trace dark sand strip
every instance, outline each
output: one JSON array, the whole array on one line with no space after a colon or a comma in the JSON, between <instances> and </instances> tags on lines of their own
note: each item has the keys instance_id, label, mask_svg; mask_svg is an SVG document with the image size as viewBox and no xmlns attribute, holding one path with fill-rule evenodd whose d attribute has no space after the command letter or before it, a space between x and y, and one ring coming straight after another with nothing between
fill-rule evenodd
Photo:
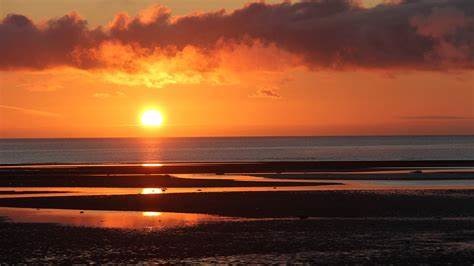
<instances>
[{"instance_id":1,"label":"dark sand strip","mask_svg":"<svg viewBox=\"0 0 474 266\"><path fill-rule=\"evenodd\" d=\"M428 167L474 167L474 160L429 160L427 161L307 161L251 162L201 163L166 163L158 167L144 167L139 164L133 165L128 164L106 165L99 165L89 164L68 166L67 164L59 166L51 165L18 165L0 166L0 176L5 174L14 175L25 173L68 174L145 174L149 173L162 174L211 173L223 174L224 173L248 173L289 172L307 172L330 171L362 171L396 169L416 169Z\"/></svg>"},{"instance_id":2,"label":"dark sand strip","mask_svg":"<svg viewBox=\"0 0 474 266\"><path fill-rule=\"evenodd\" d=\"M227 179L194 179L178 178L168 175L130 175L104 176L51 174L39 173L33 173L31 174L22 174L20 175L6 174L0 177L0 187L127 187L131 188L160 187L250 187L263 186L267 187L280 186L307 186L330 185L339 185L342 183L332 182L276 182L254 181L238 181Z\"/></svg>"},{"instance_id":3,"label":"dark sand strip","mask_svg":"<svg viewBox=\"0 0 474 266\"><path fill-rule=\"evenodd\" d=\"M0 191L0 195L14 195L39 194L48 194L65 193L72 193L74 192L66 191L18 191L12 190L10 191Z\"/></svg>"},{"instance_id":4,"label":"dark sand strip","mask_svg":"<svg viewBox=\"0 0 474 266\"><path fill-rule=\"evenodd\" d=\"M350 173L293 173L271 174L251 174L252 176L277 179L291 179L324 180L474 180L474 172L448 172L436 173L366 173L356 173L358 172Z\"/></svg>"},{"instance_id":5,"label":"dark sand strip","mask_svg":"<svg viewBox=\"0 0 474 266\"><path fill-rule=\"evenodd\" d=\"M91 210L116 210L151 211L197 213L242 217L467 217L474 217L474 192L470 190L463 190L407 191L397 190L395 191L311 191L289 192L237 192L215 193L193 193L146 195L83 196L0 199L0 206L9 207L52 208Z\"/></svg>"}]
</instances>

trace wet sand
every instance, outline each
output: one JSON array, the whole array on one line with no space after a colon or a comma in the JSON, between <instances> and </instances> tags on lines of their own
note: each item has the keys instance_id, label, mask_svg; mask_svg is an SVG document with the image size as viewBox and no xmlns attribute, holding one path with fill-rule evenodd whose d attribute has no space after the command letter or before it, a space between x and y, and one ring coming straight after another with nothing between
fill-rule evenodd
<instances>
[{"instance_id":1,"label":"wet sand","mask_svg":"<svg viewBox=\"0 0 474 266\"><path fill-rule=\"evenodd\" d=\"M405 220L389 219L324 219L322 220L258 221L213 223L161 231L129 230L71 227L49 224L22 224L0 223L0 259L5 263L96 263L251 263L291 263L348 264L440 264L471 265L474 261L474 221L470 219L409 219Z\"/></svg>"},{"instance_id":2,"label":"wet sand","mask_svg":"<svg viewBox=\"0 0 474 266\"><path fill-rule=\"evenodd\" d=\"M348 180L474 180L474 171L457 172L453 171L445 170L438 172L407 172L409 171L401 172L393 171L384 173L376 172L369 172L361 173L357 172L345 173L344 172L338 173L283 173L277 174L273 173L261 174L252 174L252 176L276 179L288 179L311 180L341 180L339 179Z\"/></svg>"},{"instance_id":3,"label":"wet sand","mask_svg":"<svg viewBox=\"0 0 474 266\"><path fill-rule=\"evenodd\" d=\"M115 164L67 164L11 165L0 165L0 174L17 175L32 174L64 175L87 174L87 175L96 174L180 174L203 173L214 173L218 174L231 173L272 173L295 172L306 172L343 171L349 172L364 171L375 171L397 169L411 169L415 170L435 167L436 168L474 168L474 160L426 160L424 161L277 161L255 162L234 162L214 163L210 162L182 163L158 163L136 164L129 163Z\"/></svg>"},{"instance_id":4,"label":"wet sand","mask_svg":"<svg viewBox=\"0 0 474 266\"><path fill-rule=\"evenodd\" d=\"M337 185L342 183L332 182L294 182L296 181L287 182L255 181L240 181L228 179L219 179L179 178L169 175L107 175L65 174L53 174L32 172L34 173L23 174L5 173L0 176L0 187L117 187L135 188L156 187L247 187L251 186L255 187L262 186L270 187L277 186L307 186L330 185Z\"/></svg>"},{"instance_id":5,"label":"wet sand","mask_svg":"<svg viewBox=\"0 0 474 266\"><path fill-rule=\"evenodd\" d=\"M34 191L26 191L8 190L2 190L1 192L0 190L0 195L20 195L39 194L57 194L70 193L72 192L66 191L44 191L40 190Z\"/></svg>"},{"instance_id":6,"label":"wet sand","mask_svg":"<svg viewBox=\"0 0 474 266\"><path fill-rule=\"evenodd\" d=\"M0 263L107 263L309 263L332 264L461 264L472 265L474 261L474 189L470 186L463 189L431 189L338 190L331 190L339 181L333 181L323 171L340 166L342 170L373 171L372 167L406 167L415 169L420 165L392 162L378 162L371 166L363 163L303 163L201 165L196 168L181 165L168 167L114 166L32 168L10 168L0 170L0 187L72 187L175 187L180 188L203 187L292 186L327 186L327 191L274 191L218 192L105 195L47 196L28 195L22 198L0 198L0 207L74 209L79 216L95 210L136 211L153 213L162 212L191 213L191 216L208 215L246 218L242 220L222 221L218 219L196 224L153 230L147 227L132 230L66 226L55 224L27 223L13 223L0 219ZM318 173L306 174L305 178L318 180L310 182L295 181L231 180L221 174L214 179L179 178L164 174L163 169L170 169L176 173L192 173L189 169L205 173L224 173L254 169L252 176L290 170L301 172L317 169ZM352 176L360 179L389 177L393 180L425 180L429 173L392 176L386 174L349 172L346 177ZM444 162L444 166L472 167L472 162L463 163ZM302 177L285 173L270 177L288 179ZM455 173L457 179L470 179L471 173ZM421 167L437 166L432 162L424 162ZM432 179L454 178L445 176Z\"/></svg>"},{"instance_id":7,"label":"wet sand","mask_svg":"<svg viewBox=\"0 0 474 266\"><path fill-rule=\"evenodd\" d=\"M434 217L474 217L474 190L414 190L408 191L398 190L386 191L302 191L260 192L232 192L159 194L145 195L121 195L50 197L8 198L0 199L0 207L54 208L58 209L99 210L143 211L195 213L240 217L258 217L262 218L275 217Z\"/></svg>"},{"instance_id":8,"label":"wet sand","mask_svg":"<svg viewBox=\"0 0 474 266\"><path fill-rule=\"evenodd\" d=\"M380 191L240 192L97 196L44 197L33 198L0 199L0 206L77 209L77 215L87 215L91 209L118 210L140 210L147 214L155 214L159 211L173 211L243 217L248 217L254 220L211 220L200 223L185 224L181 220L181 226L156 230L145 227L132 230L85 227L73 227L54 224L0 222L0 258L3 263L172 263L274 263L365 264L446 264L471 265L474 261L474 190L386 190Z\"/></svg>"}]
</instances>

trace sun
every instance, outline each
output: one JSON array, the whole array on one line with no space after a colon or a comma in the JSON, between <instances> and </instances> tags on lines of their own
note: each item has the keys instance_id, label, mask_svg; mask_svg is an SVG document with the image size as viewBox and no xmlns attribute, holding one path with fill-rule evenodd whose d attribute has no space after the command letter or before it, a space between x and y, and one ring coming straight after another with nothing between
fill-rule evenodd
<instances>
[{"instance_id":1,"label":"sun","mask_svg":"<svg viewBox=\"0 0 474 266\"><path fill-rule=\"evenodd\" d=\"M146 127L158 127L162 126L164 120L163 116L160 111L154 109L150 109L145 111L144 111L141 116L141 124Z\"/></svg>"}]
</instances>

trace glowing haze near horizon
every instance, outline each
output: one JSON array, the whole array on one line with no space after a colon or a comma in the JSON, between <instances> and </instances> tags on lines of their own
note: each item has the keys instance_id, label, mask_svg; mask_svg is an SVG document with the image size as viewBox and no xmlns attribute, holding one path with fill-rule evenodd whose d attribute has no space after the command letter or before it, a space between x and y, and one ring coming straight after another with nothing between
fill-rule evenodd
<instances>
[{"instance_id":1,"label":"glowing haze near horizon","mask_svg":"<svg viewBox=\"0 0 474 266\"><path fill-rule=\"evenodd\" d=\"M145 136L225 136L248 135L355 135L474 134L474 0L350 1L284 1L250 2L237 0L217 1L86 0L56 1L0 0L0 137L122 137ZM160 110L166 121L160 128L146 128L140 125L140 115L147 110Z\"/></svg>"}]
</instances>

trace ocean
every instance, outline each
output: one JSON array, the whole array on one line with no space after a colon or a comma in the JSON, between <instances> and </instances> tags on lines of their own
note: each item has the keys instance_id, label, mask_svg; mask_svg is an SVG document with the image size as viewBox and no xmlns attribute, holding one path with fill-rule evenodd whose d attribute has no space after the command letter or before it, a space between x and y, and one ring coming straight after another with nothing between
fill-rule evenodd
<instances>
[{"instance_id":1,"label":"ocean","mask_svg":"<svg viewBox=\"0 0 474 266\"><path fill-rule=\"evenodd\" d=\"M392 160L474 160L474 136L401 136L367 137L216 137L194 138L101 138L79 139L0 139L0 164L55 163L136 163L159 162L204 162L255 161L369 161Z\"/></svg>"}]
</instances>

